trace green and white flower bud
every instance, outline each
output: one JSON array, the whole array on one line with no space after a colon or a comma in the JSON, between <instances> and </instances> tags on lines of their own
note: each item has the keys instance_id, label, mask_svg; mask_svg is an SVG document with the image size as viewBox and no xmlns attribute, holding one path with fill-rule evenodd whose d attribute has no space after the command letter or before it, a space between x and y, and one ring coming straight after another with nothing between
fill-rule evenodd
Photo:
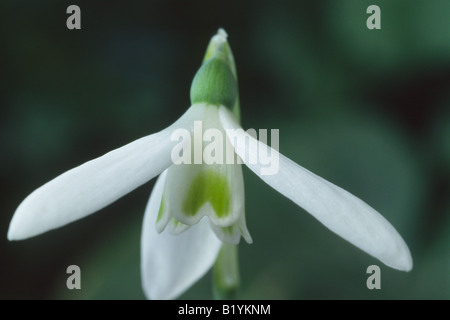
<instances>
[{"instance_id":1,"label":"green and white flower bud","mask_svg":"<svg viewBox=\"0 0 450 320\"><path fill-rule=\"evenodd\" d=\"M218 106L223 105L231 110L236 102L237 94L237 83L230 69L223 60L217 58L213 58L204 63L198 71L194 78L191 88L191 103L196 104L201 103L210 104Z\"/></svg>"},{"instance_id":2,"label":"green and white flower bud","mask_svg":"<svg viewBox=\"0 0 450 320\"><path fill-rule=\"evenodd\" d=\"M238 118L239 106L238 87L236 69L232 53L227 41L227 35L223 29L219 29L218 33L212 38L206 51L202 65L194 77L191 87L190 95L192 104L204 103L218 106L222 105L233 111Z\"/></svg>"}]
</instances>

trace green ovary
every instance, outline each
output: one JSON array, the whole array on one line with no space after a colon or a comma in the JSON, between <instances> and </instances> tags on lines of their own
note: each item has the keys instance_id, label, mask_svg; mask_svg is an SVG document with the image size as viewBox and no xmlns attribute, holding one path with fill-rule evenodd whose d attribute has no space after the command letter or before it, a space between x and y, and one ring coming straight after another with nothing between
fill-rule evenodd
<instances>
[{"instance_id":1,"label":"green ovary","mask_svg":"<svg viewBox=\"0 0 450 320\"><path fill-rule=\"evenodd\" d=\"M188 190L188 192L183 202L182 207L184 213L189 216L194 216L197 212L206 202L210 203L216 213L217 217L222 218L229 214L230 204L230 190L228 182L225 176L219 172L211 170L207 170L199 173L193 180Z\"/></svg>"}]
</instances>

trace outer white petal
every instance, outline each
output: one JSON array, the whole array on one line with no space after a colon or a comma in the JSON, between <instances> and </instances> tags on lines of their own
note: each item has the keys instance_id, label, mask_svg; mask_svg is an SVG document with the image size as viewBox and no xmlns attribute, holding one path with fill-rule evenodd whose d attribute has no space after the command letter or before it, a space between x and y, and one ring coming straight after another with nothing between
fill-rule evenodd
<instances>
[{"instance_id":1,"label":"outer white petal","mask_svg":"<svg viewBox=\"0 0 450 320\"><path fill-rule=\"evenodd\" d=\"M180 295L206 273L213 265L220 250L221 243L211 229L206 218L179 235L173 235L166 230L160 234L155 230L155 223L159 209L164 187L166 171L158 178L151 195L145 212L141 242L141 263L142 283L145 294L150 299L173 299Z\"/></svg>"},{"instance_id":2,"label":"outer white petal","mask_svg":"<svg viewBox=\"0 0 450 320\"><path fill-rule=\"evenodd\" d=\"M256 143L255 139L243 131L236 122L232 114L225 108L221 108L220 113L221 120L225 129L241 129L237 134L238 139L248 139L254 143L248 143L246 148L239 147L235 141L231 141L237 154L244 160L246 165L264 181L276 190L303 208L331 230L364 251L377 258L387 265L396 269L407 271L412 270L412 259L409 249L402 238L391 224L375 210L350 193L303 168L282 155L270 147L273 157L279 156L279 169L277 173L272 175L260 175L261 165L250 163L246 160L258 154L258 148L270 148L261 142Z\"/></svg>"},{"instance_id":3,"label":"outer white petal","mask_svg":"<svg viewBox=\"0 0 450 320\"><path fill-rule=\"evenodd\" d=\"M8 239L13 240L19 240L34 236L84 217L103 208L153 178L171 165L171 150L174 144L171 140L171 133L176 129L182 127L192 129L193 121L201 116L205 109L204 105L195 105L190 108L179 120L169 127L157 133L144 137L66 172L37 189L32 193L20 204L13 217L8 232Z\"/></svg>"}]
</instances>

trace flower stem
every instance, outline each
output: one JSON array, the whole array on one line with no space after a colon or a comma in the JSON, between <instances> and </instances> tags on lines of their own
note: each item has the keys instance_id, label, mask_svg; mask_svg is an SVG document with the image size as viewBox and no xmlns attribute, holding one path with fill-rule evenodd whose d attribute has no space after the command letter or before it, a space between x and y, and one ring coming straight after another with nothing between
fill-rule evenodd
<instances>
[{"instance_id":1,"label":"flower stem","mask_svg":"<svg viewBox=\"0 0 450 320\"><path fill-rule=\"evenodd\" d=\"M236 245L223 244L213 268L213 291L215 299L222 300L232 299L236 298L238 287L239 289L240 281L238 259L238 250Z\"/></svg>"}]
</instances>

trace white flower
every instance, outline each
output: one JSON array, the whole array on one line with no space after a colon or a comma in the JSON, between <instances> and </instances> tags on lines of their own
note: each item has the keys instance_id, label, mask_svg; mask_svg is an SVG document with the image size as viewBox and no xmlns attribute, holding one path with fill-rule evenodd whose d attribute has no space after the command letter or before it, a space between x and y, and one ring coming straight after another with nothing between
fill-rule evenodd
<instances>
[{"instance_id":1,"label":"white flower","mask_svg":"<svg viewBox=\"0 0 450 320\"><path fill-rule=\"evenodd\" d=\"M177 297L208 271L215 262L223 243L238 244L241 234L248 243L252 241L245 222L244 205L244 187L241 164L173 164L173 151L180 147L184 150L192 145L192 141L173 142L173 133L182 128L194 136L194 122L199 121L207 128L213 129L227 137L226 142L250 169L269 185L307 211L328 228L335 233L392 268L407 271L412 269L412 260L408 247L392 225L376 211L355 196L308 171L242 130L238 122L239 108L236 72L233 57L223 30L219 30L218 34L213 37L207 50L203 64L194 79L191 91L192 106L171 126L159 132L142 138L66 172L31 193L19 206L12 219L8 233L9 240L25 239L62 226L100 210L131 191L159 175L149 200L144 217L141 246L141 266L143 287L148 299L168 299ZM265 150L279 159L279 170L273 174L261 174L262 164L250 160L258 157L259 150ZM246 139L249 143L243 145L238 142Z\"/></svg>"}]
</instances>

